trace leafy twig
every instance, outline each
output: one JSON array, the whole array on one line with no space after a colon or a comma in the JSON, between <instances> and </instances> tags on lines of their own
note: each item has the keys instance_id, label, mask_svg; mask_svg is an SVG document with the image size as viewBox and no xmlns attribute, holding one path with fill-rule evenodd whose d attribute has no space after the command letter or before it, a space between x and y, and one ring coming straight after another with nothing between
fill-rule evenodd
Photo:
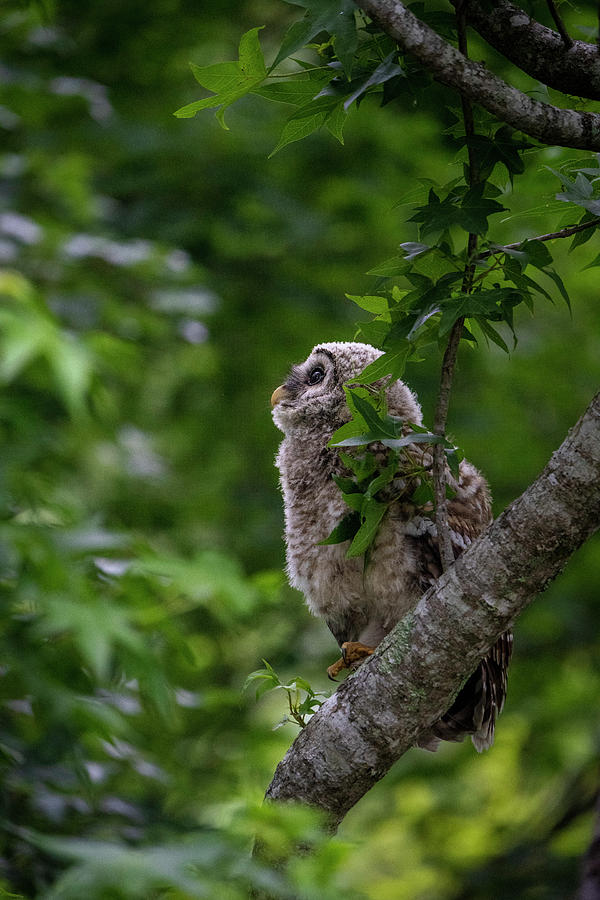
<instances>
[{"instance_id":1,"label":"leafy twig","mask_svg":"<svg viewBox=\"0 0 600 900\"><path fill-rule=\"evenodd\" d=\"M574 226L569 226L554 232L540 235L527 240L533 241L544 242L556 239L565 238L593 227L600 225L600 217L588 221ZM484 251L478 255L478 259L485 259L495 254L504 250L518 249L523 242L521 241L500 246Z\"/></svg>"},{"instance_id":2,"label":"leafy twig","mask_svg":"<svg viewBox=\"0 0 600 900\"><path fill-rule=\"evenodd\" d=\"M438 543L442 567L444 571L454 563L454 557L447 513L446 484L446 455L442 444L435 444L433 452L433 478L436 510L435 515ZM452 327L443 359L439 393L434 418L434 433L445 438L450 395L455 365L465 317L460 317ZM469 187L478 182L478 168L472 140L475 133L472 106L468 97L462 94L461 99L469 161ZM477 235L469 232L467 250L467 257L462 286L462 292L467 294L471 292L475 267L473 262L477 246ZM466 22L463 1L456 8L459 50L467 58Z\"/></svg>"},{"instance_id":3,"label":"leafy twig","mask_svg":"<svg viewBox=\"0 0 600 900\"><path fill-rule=\"evenodd\" d=\"M275 728L279 727L287 722L292 721L301 728L305 727L311 717L329 695L325 692L315 691L309 683L300 676L295 676L289 683L284 684L269 662L263 658L264 668L253 672L248 675L243 689L244 690L257 683L256 700L266 692L276 690L283 690L286 695L290 716L285 715L283 719Z\"/></svg>"}]
</instances>

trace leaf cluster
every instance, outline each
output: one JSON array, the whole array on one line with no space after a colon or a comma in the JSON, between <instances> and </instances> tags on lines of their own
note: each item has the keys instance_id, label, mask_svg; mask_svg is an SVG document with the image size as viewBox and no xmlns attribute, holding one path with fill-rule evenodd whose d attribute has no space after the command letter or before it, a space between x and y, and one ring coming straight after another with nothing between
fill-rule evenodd
<instances>
[{"instance_id":1,"label":"leaf cluster","mask_svg":"<svg viewBox=\"0 0 600 900\"><path fill-rule=\"evenodd\" d=\"M293 722L301 728L305 727L311 716L317 711L329 694L323 691L315 691L307 680L300 676L295 676L285 684L267 660L263 659L264 667L249 674L246 679L244 686L244 691L257 684L256 693L257 700L266 693L272 691L283 691L286 695L290 714L285 716L274 728L279 728L289 722Z\"/></svg>"},{"instance_id":2,"label":"leaf cluster","mask_svg":"<svg viewBox=\"0 0 600 900\"><path fill-rule=\"evenodd\" d=\"M351 510L320 544L328 545L351 541L345 556L351 558L363 555L367 566L370 552L384 517L391 506L402 499L413 504L427 514L432 513L434 496L431 472L431 458L425 449L435 444L442 444L453 473L457 476L461 453L448 440L415 424L407 423L385 411L385 395L383 388L376 397L384 408L380 413L373 404L373 394L364 388L346 388L347 403L352 415L351 420L335 432L327 445L336 448L366 448L355 456L341 451L340 459L350 475L344 476L334 475L334 480Z\"/></svg>"},{"instance_id":3,"label":"leaf cluster","mask_svg":"<svg viewBox=\"0 0 600 900\"><path fill-rule=\"evenodd\" d=\"M261 28L254 28L244 34L240 41L237 60L203 67L192 64L192 73L201 86L212 92L212 96L188 104L174 112L177 117L188 118L207 108L216 108L216 117L223 128L227 128L224 117L225 110L242 97L252 93L271 101L293 105L295 109L286 122L272 155L291 143L306 137L324 126L343 145L343 129L350 107L361 102L367 94L386 92L385 102L389 101L390 84L403 78L403 70L398 61L398 52L393 42L380 32L356 27L356 5L350 0L327 0L319 2L305 0L301 5L306 8L306 16L291 25L272 64L267 68L258 37ZM278 67L296 53L307 49L318 56L315 64L300 58L293 60L294 69L275 72Z\"/></svg>"}]
</instances>

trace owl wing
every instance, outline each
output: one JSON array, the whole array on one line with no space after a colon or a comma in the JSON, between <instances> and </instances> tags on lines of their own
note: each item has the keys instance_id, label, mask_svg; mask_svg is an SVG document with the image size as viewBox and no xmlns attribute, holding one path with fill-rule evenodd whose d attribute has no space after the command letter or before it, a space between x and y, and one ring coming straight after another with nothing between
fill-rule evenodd
<instances>
[{"instance_id":1,"label":"owl wing","mask_svg":"<svg viewBox=\"0 0 600 900\"><path fill-rule=\"evenodd\" d=\"M495 722L503 707L507 688L507 672L512 652L513 638L511 631L506 631L498 639L460 690L448 712L432 725L431 731L436 738L451 741L460 741L469 733L478 752L490 748L494 739ZM448 502L448 518L454 555L456 559L487 526L491 520L490 499L485 480L469 463L461 465L461 472L455 496ZM417 539L420 545L418 554L420 587L425 591L441 574L442 569L436 535L429 530Z\"/></svg>"}]
</instances>

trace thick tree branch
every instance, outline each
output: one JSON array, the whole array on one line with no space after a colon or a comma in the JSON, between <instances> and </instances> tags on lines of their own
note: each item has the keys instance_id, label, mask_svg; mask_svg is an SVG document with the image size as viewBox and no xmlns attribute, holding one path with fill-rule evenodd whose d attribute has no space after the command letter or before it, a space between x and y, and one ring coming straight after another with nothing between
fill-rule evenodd
<instances>
[{"instance_id":1,"label":"thick tree branch","mask_svg":"<svg viewBox=\"0 0 600 900\"><path fill-rule=\"evenodd\" d=\"M461 684L489 648L541 590L561 571L571 554L600 526L600 393L536 480L454 564L380 645L374 655L331 696L298 737L278 767L266 796L272 799L301 801L326 810L334 828L349 810L436 719L446 712Z\"/></svg>"},{"instance_id":2,"label":"thick tree branch","mask_svg":"<svg viewBox=\"0 0 600 900\"><path fill-rule=\"evenodd\" d=\"M560 34L532 19L527 12L512 3L502 0L494 5L488 4L484 7L476 0L469 0L465 13L470 25L496 50L532 77L564 93L591 99L600 99L600 59L596 45L580 41L571 41L571 47L566 46ZM450 0L456 6L463 0Z\"/></svg>"},{"instance_id":3,"label":"thick tree branch","mask_svg":"<svg viewBox=\"0 0 600 900\"><path fill-rule=\"evenodd\" d=\"M498 118L519 130L548 144L591 150L600 150L600 115L555 107L532 99L489 72L483 64L469 60L428 26L417 18L398 0L356 0L357 4L389 35L407 52L413 55L440 82L456 89L485 108Z\"/></svg>"}]
</instances>

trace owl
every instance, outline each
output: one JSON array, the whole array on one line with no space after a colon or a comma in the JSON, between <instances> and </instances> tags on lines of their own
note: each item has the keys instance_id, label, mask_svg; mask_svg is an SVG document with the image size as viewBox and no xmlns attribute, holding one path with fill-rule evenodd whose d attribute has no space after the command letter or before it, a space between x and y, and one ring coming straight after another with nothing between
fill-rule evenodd
<instances>
[{"instance_id":1,"label":"owl","mask_svg":"<svg viewBox=\"0 0 600 900\"><path fill-rule=\"evenodd\" d=\"M276 458L284 501L287 571L290 583L303 593L311 613L323 618L341 648L343 656L327 670L332 678L344 668L353 668L369 655L400 619L414 608L421 595L433 584L442 572L432 505L418 506L410 500L418 484L400 469L396 481L398 489L379 527L367 560L345 556L349 543L321 544L349 511L333 476L351 476L338 449L327 446L333 433L351 418L343 385L356 383L361 371L383 353L365 343L335 342L316 345L304 363L293 366L285 382L274 391L271 400L274 423L285 434ZM493 744L495 723L505 699L507 670L512 648L512 634L503 634L459 692L450 709L417 744L433 750L440 739L458 741L470 734L475 748L480 752ZM487 482L474 466L463 459L455 480L448 469L446 478L452 490L448 505L448 518L455 558L482 532L491 521L491 502ZM384 387L389 412L406 423L421 425L423 416L416 397L403 381L384 379L374 387ZM421 461L431 448L410 445ZM387 451L378 443L368 448L380 456ZM413 433L407 424L405 434Z\"/></svg>"}]
</instances>

